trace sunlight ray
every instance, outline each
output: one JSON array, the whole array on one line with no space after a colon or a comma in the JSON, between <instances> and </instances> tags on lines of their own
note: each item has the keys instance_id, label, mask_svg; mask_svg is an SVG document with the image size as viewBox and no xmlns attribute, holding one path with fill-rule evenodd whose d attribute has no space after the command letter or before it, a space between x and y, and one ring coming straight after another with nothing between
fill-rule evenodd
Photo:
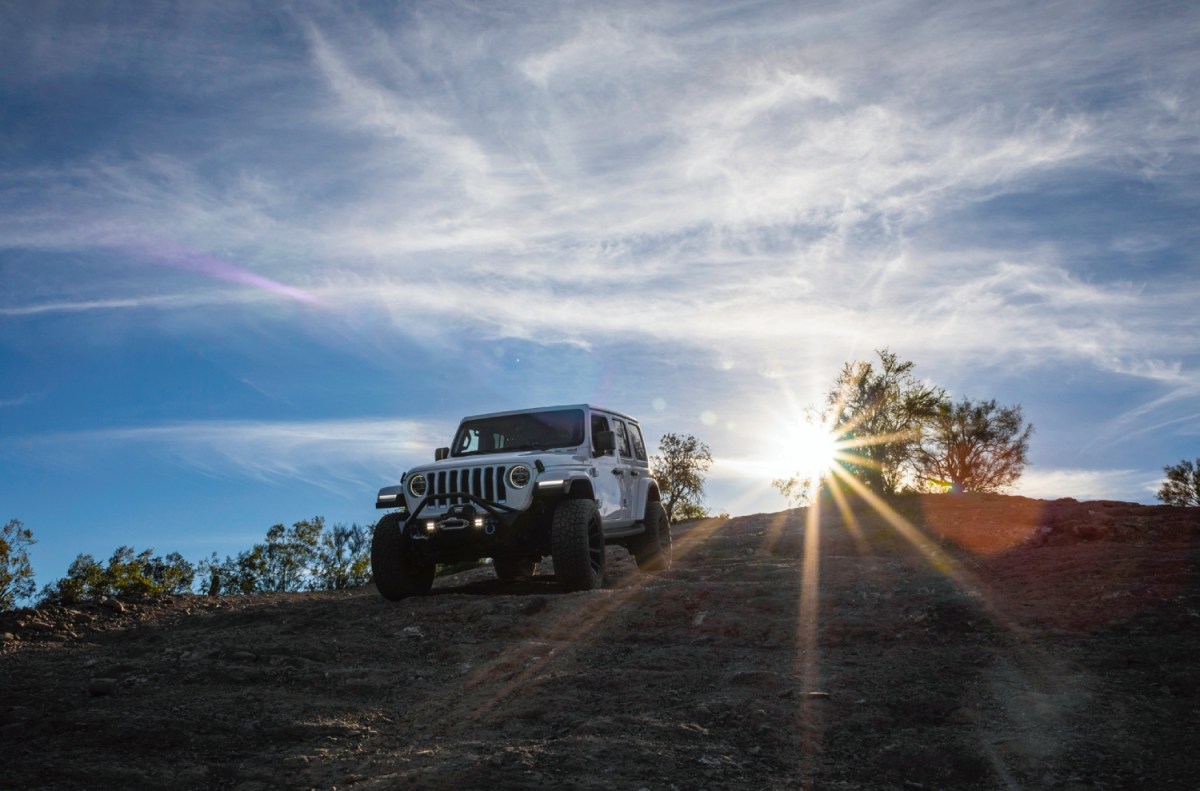
<instances>
[{"instance_id":1,"label":"sunlight ray","mask_svg":"<svg viewBox=\"0 0 1200 791\"><path fill-rule=\"evenodd\" d=\"M585 612L571 611L574 626L564 633L558 631L566 621L543 622L538 636L533 636L522 645L480 666L463 683L464 690L483 685L488 677L513 664L528 665L487 700L471 702L472 716L482 719L515 694L534 689L567 659L601 638L600 626L620 610L645 587L657 581L657 576L638 573L626 587L607 590L609 595ZM705 519L692 526L685 535L676 539L672 547L676 561L688 557L718 530L723 520ZM552 642L563 648L536 662L532 660L541 653L543 645Z\"/></svg>"},{"instance_id":2,"label":"sunlight ray","mask_svg":"<svg viewBox=\"0 0 1200 791\"><path fill-rule=\"evenodd\" d=\"M820 542L821 520L819 503L815 503L807 509L799 608L797 656L802 684L803 696L801 701L799 726L802 739L802 764L800 771L802 788L811 785L813 760L820 754L823 732L819 711L816 707L818 697L812 693L819 692L820 682L819 629L820 571Z\"/></svg>"},{"instance_id":3,"label":"sunlight ray","mask_svg":"<svg viewBox=\"0 0 1200 791\"><path fill-rule=\"evenodd\" d=\"M869 554L869 544L863 531L843 491L831 481L825 485L834 501L840 515L842 524L848 530L860 553L864 555Z\"/></svg>"},{"instance_id":4,"label":"sunlight ray","mask_svg":"<svg viewBox=\"0 0 1200 791\"><path fill-rule=\"evenodd\" d=\"M629 587L610 591L610 595L596 603L587 611L572 610L570 616L575 625L564 633L558 631L566 622L566 618L541 623L538 633L519 646L478 667L463 683L464 691L484 686L506 667L516 664L525 667L486 700L472 700L470 704L471 716L481 721L514 695L521 692L528 693L541 684L556 668L600 638L600 625L623 607L643 587L653 580L649 577L640 575ZM545 645L553 643L557 648L541 657Z\"/></svg>"},{"instance_id":5,"label":"sunlight ray","mask_svg":"<svg viewBox=\"0 0 1200 791\"><path fill-rule=\"evenodd\" d=\"M843 482L878 514L936 570L968 596L986 618L999 627L1001 636L1009 643L1008 664L1000 664L988 677L998 689L1009 690L1016 688L1047 696L1069 684L1089 677L1088 670L1052 654L1037 645L1034 635L1006 610L1003 597L885 501L882 497L844 470L834 469L838 481L831 481L835 501L849 510L846 494L837 490L836 482ZM1053 744L1064 712L1051 708L1024 712L1028 725L1044 733L1044 739ZM1008 768L1002 756L985 737L982 741L983 750L998 775L1003 778L1008 776ZM858 523L855 514L843 511L843 517L851 517L845 524Z\"/></svg>"},{"instance_id":6,"label":"sunlight ray","mask_svg":"<svg viewBox=\"0 0 1200 791\"><path fill-rule=\"evenodd\" d=\"M869 489L860 481L844 471L834 470L840 480L845 483L893 527L900 535L922 554L932 567L949 578L961 589L977 601L998 624L1023 641L1027 639L1025 630L1010 616L1004 612L992 596L988 596L985 587L977 577L964 568L949 554L893 508L879 495Z\"/></svg>"}]
</instances>

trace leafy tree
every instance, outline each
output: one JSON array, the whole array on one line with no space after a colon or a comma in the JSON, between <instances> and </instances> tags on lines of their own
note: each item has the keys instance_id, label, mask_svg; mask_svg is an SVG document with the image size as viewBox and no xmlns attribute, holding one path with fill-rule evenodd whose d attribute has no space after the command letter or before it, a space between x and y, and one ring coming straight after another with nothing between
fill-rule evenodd
<instances>
[{"instance_id":1,"label":"leafy tree","mask_svg":"<svg viewBox=\"0 0 1200 791\"><path fill-rule=\"evenodd\" d=\"M313 590L341 590L366 584L370 578L370 559L369 552L371 531L356 524L348 526L338 523L321 535L316 557L316 566L310 585Z\"/></svg>"},{"instance_id":2,"label":"leafy tree","mask_svg":"<svg viewBox=\"0 0 1200 791\"><path fill-rule=\"evenodd\" d=\"M197 565L197 581L201 592L210 596L215 596L221 593L224 577L224 565L214 551L210 557L200 561Z\"/></svg>"},{"instance_id":3,"label":"leafy tree","mask_svg":"<svg viewBox=\"0 0 1200 791\"><path fill-rule=\"evenodd\" d=\"M659 484L665 510L670 520L683 520L706 517L708 513L703 504L704 475L712 464L712 456L708 446L691 435L684 436L668 433L661 438L659 446L660 454L650 457L653 474Z\"/></svg>"},{"instance_id":4,"label":"leafy tree","mask_svg":"<svg viewBox=\"0 0 1200 791\"><path fill-rule=\"evenodd\" d=\"M165 557L155 556L150 548L137 554L131 546L120 546L104 565L100 563L90 554L79 554L68 568L67 575L42 589L42 600L50 602L75 603L85 599L103 596L138 596L189 592L196 573L192 565L178 553L170 553Z\"/></svg>"},{"instance_id":5,"label":"leafy tree","mask_svg":"<svg viewBox=\"0 0 1200 791\"><path fill-rule=\"evenodd\" d=\"M832 426L838 442L844 450L838 463L870 489L878 493L894 493L898 490L912 459L923 429L936 414L945 396L943 389L922 383L913 374L914 362L900 361L896 354L885 349L876 351L880 359L878 368L870 362L860 361L845 364L826 400L825 424Z\"/></svg>"},{"instance_id":6,"label":"leafy tree","mask_svg":"<svg viewBox=\"0 0 1200 791\"><path fill-rule=\"evenodd\" d=\"M265 548L266 570L263 581L263 589L272 592L299 591L304 588L310 574L310 567L316 558L324 525L324 517L316 516L311 520L304 520L294 523L290 529L281 524L277 524L268 529Z\"/></svg>"},{"instance_id":7,"label":"leafy tree","mask_svg":"<svg viewBox=\"0 0 1200 791\"><path fill-rule=\"evenodd\" d=\"M20 520L11 519L0 530L0 611L11 609L15 606L17 600L26 598L32 595L36 589L33 570L28 557L28 547L36 542L30 529L26 528Z\"/></svg>"},{"instance_id":8,"label":"leafy tree","mask_svg":"<svg viewBox=\"0 0 1200 791\"><path fill-rule=\"evenodd\" d=\"M247 595L270 592L299 591L312 584L313 569L324 528L324 517L316 516L311 519L294 523L290 529L279 523L267 529L265 542L255 544L249 549L219 561L215 553L207 560L201 562L199 569L202 586L209 595Z\"/></svg>"},{"instance_id":9,"label":"leafy tree","mask_svg":"<svg viewBox=\"0 0 1200 791\"><path fill-rule=\"evenodd\" d=\"M158 592L177 594L191 592L196 577L197 569L178 552L172 552L163 557L154 556L146 565L145 572Z\"/></svg>"},{"instance_id":10,"label":"leafy tree","mask_svg":"<svg viewBox=\"0 0 1200 791\"><path fill-rule=\"evenodd\" d=\"M207 595L249 595L264 592L268 566L265 544L256 544L251 549L240 552L236 557L226 555L225 561L219 561L215 553L207 560L201 562L199 573Z\"/></svg>"},{"instance_id":11,"label":"leafy tree","mask_svg":"<svg viewBox=\"0 0 1200 791\"><path fill-rule=\"evenodd\" d=\"M1185 459L1174 465L1168 465L1163 468L1167 477L1156 496L1162 502L1168 505L1179 506L1200 506L1200 456L1194 463Z\"/></svg>"},{"instance_id":12,"label":"leafy tree","mask_svg":"<svg viewBox=\"0 0 1200 791\"><path fill-rule=\"evenodd\" d=\"M146 550L136 556L133 547L122 546L117 549L109 560L102 577L104 586L100 593L104 595L147 595L154 589L154 583L147 571L152 558L152 550Z\"/></svg>"},{"instance_id":13,"label":"leafy tree","mask_svg":"<svg viewBox=\"0 0 1200 791\"><path fill-rule=\"evenodd\" d=\"M974 402L964 397L958 404L942 400L929 422L928 431L920 440L913 459L918 481L945 482L952 492L995 492L1005 489L1019 478L1028 462L1029 438L1034 429L1033 424L1024 424L1021 406L999 406L995 400Z\"/></svg>"}]
</instances>

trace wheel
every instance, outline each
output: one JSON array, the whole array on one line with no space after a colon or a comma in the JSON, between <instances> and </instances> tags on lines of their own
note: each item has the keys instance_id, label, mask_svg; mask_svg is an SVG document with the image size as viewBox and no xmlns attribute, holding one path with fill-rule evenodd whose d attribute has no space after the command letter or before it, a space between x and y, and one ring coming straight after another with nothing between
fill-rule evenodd
<instances>
[{"instance_id":1,"label":"wheel","mask_svg":"<svg viewBox=\"0 0 1200 791\"><path fill-rule=\"evenodd\" d=\"M398 514L388 514L383 517L375 527L371 547L372 578L380 594L388 600L397 601L409 596L427 594L432 586L435 565L431 562L419 562L406 554L402 530L403 525Z\"/></svg>"},{"instance_id":2,"label":"wheel","mask_svg":"<svg viewBox=\"0 0 1200 791\"><path fill-rule=\"evenodd\" d=\"M493 558L494 571L498 579L505 582L511 582L531 577L533 576L537 561L531 557L519 557L515 558Z\"/></svg>"},{"instance_id":3,"label":"wheel","mask_svg":"<svg viewBox=\"0 0 1200 791\"><path fill-rule=\"evenodd\" d=\"M567 592L591 590L601 587L604 575L606 553L602 523L598 509L594 501L585 499L562 501L557 507L552 521L551 544L555 573L561 587Z\"/></svg>"},{"instance_id":4,"label":"wheel","mask_svg":"<svg viewBox=\"0 0 1200 791\"><path fill-rule=\"evenodd\" d=\"M661 503L654 501L648 503L644 522L646 532L630 540L630 548L640 569L644 571L666 570L671 567L673 546L670 522Z\"/></svg>"}]
</instances>

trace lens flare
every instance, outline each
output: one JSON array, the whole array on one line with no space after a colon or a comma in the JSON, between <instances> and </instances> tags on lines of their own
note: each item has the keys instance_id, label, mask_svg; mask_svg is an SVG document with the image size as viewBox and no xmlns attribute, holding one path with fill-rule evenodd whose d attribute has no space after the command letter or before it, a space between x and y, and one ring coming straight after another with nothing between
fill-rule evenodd
<instances>
[{"instance_id":1,"label":"lens flare","mask_svg":"<svg viewBox=\"0 0 1200 791\"><path fill-rule=\"evenodd\" d=\"M220 280L249 286L308 304L316 304L320 301L313 295L301 289L289 286L236 265L229 261L198 251L186 249L168 242L153 243L126 247L127 251L140 257L180 269L196 272Z\"/></svg>"}]
</instances>

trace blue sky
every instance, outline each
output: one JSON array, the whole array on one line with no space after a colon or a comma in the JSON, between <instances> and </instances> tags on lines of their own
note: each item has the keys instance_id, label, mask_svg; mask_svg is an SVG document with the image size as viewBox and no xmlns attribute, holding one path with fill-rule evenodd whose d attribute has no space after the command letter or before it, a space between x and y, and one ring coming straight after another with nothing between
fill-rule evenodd
<instances>
[{"instance_id":1,"label":"blue sky","mask_svg":"<svg viewBox=\"0 0 1200 791\"><path fill-rule=\"evenodd\" d=\"M444 443L462 414L556 403L598 402L640 416L652 446L663 432L693 433L713 448L708 505L737 515L786 507L768 480L790 471L780 443L803 405L818 402L842 364L887 346L953 394L1022 404L1035 429L1030 466L1017 494L1153 501L1163 465L1200 454L1200 58L1200 6L1189 3L881 2L851 4L806 2L554 3L9 3L0 7L0 519L19 518L36 533L33 562L43 584L61 575L78 551L106 557L120 544L197 557L247 548L272 524L323 514L329 521L372 522L374 492Z\"/></svg>"}]
</instances>

